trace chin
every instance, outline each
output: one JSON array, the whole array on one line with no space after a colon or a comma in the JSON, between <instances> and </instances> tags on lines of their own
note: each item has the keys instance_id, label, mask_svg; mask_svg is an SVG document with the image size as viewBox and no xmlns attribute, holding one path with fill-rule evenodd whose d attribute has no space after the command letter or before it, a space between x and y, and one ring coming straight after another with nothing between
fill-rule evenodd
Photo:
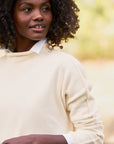
<instances>
[{"instance_id":1,"label":"chin","mask_svg":"<svg viewBox=\"0 0 114 144\"><path fill-rule=\"evenodd\" d=\"M40 36L42 37L38 37L30 38L34 41L39 41L45 38L47 36Z\"/></svg>"}]
</instances>

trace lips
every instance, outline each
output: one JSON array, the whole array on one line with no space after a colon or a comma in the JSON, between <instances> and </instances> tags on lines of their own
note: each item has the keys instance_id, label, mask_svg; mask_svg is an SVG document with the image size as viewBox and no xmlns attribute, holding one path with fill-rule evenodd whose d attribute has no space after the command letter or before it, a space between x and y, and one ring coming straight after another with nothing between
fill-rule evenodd
<instances>
[{"instance_id":1,"label":"lips","mask_svg":"<svg viewBox=\"0 0 114 144\"><path fill-rule=\"evenodd\" d=\"M34 24L36 25L32 25L28 28L30 28L34 31L39 32L45 31L44 30L46 26L44 25L38 24Z\"/></svg>"}]
</instances>

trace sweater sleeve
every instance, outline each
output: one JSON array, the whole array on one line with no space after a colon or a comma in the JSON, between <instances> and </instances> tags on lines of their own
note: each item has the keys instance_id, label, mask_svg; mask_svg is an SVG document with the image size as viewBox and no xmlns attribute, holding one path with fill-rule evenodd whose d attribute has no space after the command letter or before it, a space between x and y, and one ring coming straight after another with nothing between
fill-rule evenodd
<instances>
[{"instance_id":1,"label":"sweater sleeve","mask_svg":"<svg viewBox=\"0 0 114 144\"><path fill-rule=\"evenodd\" d=\"M73 125L74 129L75 130L71 131L68 133L69 137L73 140L75 144L102 144L103 142L103 127L101 119L97 109L95 106L94 102L94 98L91 95L91 86L86 79L86 77L83 69L81 65L76 59L72 58L71 59L67 64L67 67L64 72L63 87L63 92L66 109L68 116Z\"/></svg>"}]
</instances>

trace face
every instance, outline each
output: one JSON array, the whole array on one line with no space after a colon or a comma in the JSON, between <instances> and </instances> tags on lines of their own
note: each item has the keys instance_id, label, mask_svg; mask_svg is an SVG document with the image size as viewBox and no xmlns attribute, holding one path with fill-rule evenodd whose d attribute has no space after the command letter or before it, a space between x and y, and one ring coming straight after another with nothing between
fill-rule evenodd
<instances>
[{"instance_id":1,"label":"face","mask_svg":"<svg viewBox=\"0 0 114 144\"><path fill-rule=\"evenodd\" d=\"M17 0L17 1L14 8L14 20L16 28L17 34L17 38L19 39L26 40L24 39L31 41L37 41L43 39L47 34L51 24L52 20L52 16L50 0Z\"/></svg>"}]
</instances>

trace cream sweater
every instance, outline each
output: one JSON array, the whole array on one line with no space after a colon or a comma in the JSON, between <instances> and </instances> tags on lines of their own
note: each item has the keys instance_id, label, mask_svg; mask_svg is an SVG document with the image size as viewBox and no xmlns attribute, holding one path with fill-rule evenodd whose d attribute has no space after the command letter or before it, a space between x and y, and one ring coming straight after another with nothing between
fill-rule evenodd
<instances>
[{"instance_id":1,"label":"cream sweater","mask_svg":"<svg viewBox=\"0 0 114 144\"><path fill-rule=\"evenodd\" d=\"M13 53L3 50L0 51L0 142L10 138L24 135L33 134L53 134L51 135L60 134L69 134L72 138L75 144L102 144L103 134L102 132L103 128L101 120L96 108L94 104L94 100L90 93L91 87L88 83L85 76L83 68L77 60L71 56L62 52L54 50L49 50L46 43L39 54L30 51L17 53Z\"/></svg>"}]
</instances>

